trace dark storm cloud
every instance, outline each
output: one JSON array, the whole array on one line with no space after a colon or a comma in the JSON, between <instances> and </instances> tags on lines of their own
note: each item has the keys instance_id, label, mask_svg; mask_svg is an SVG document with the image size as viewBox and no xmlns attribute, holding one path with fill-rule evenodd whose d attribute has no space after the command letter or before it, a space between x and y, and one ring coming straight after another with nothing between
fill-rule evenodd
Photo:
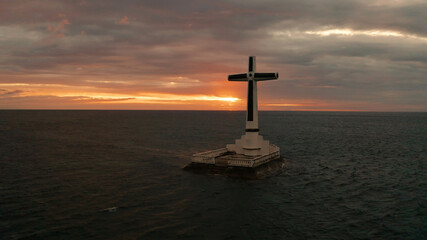
<instances>
[{"instance_id":1,"label":"dark storm cloud","mask_svg":"<svg viewBox=\"0 0 427 240\"><path fill-rule=\"evenodd\" d=\"M394 104L398 101L416 105L426 111L427 100L423 93L426 89L427 63L427 1L349 1L335 0L313 1L290 0L244 1L167 1L163 0L141 1L52 1L0 1L0 76L0 83L16 82L85 85L102 88L109 88L113 91L158 91L187 93L193 91L208 92L210 88L202 85L220 80L229 73L245 71L247 55L259 55L258 69L262 71L280 71L283 81L265 84L266 98L273 102L287 98L300 99L341 100L355 101L362 98L369 102L379 102ZM180 76L184 76L201 82L193 85L182 82L182 88L164 88L163 82L183 80L170 80ZM332 34L327 36L316 33L332 29L349 29L356 32L351 35ZM118 80L128 81L128 84L108 83L94 80ZM371 36L368 31L383 31L385 35Z\"/></svg>"}]
</instances>

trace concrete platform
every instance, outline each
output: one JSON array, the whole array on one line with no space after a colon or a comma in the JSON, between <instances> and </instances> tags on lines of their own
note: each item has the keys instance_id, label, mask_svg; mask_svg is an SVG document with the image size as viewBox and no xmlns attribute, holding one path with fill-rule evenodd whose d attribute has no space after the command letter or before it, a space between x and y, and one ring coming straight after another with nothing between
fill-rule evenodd
<instances>
[{"instance_id":1,"label":"concrete platform","mask_svg":"<svg viewBox=\"0 0 427 240\"><path fill-rule=\"evenodd\" d=\"M261 179L275 175L284 167L285 162L281 157L279 148L271 143L269 151L270 150L268 154L256 156L249 156L228 151L227 148L224 148L206 152L195 154L192 157L192 162L182 169L197 173L206 174L222 175L241 178L252 179Z\"/></svg>"}]
</instances>

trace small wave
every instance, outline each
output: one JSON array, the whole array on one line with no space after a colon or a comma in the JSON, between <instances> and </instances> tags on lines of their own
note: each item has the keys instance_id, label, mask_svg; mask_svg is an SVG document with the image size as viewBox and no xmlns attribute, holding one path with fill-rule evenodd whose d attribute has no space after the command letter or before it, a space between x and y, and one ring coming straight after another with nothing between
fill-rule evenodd
<instances>
[{"instance_id":1,"label":"small wave","mask_svg":"<svg viewBox=\"0 0 427 240\"><path fill-rule=\"evenodd\" d=\"M109 207L111 208L106 208L101 211L108 212L112 212L110 213L115 212L117 211L117 207Z\"/></svg>"}]
</instances>

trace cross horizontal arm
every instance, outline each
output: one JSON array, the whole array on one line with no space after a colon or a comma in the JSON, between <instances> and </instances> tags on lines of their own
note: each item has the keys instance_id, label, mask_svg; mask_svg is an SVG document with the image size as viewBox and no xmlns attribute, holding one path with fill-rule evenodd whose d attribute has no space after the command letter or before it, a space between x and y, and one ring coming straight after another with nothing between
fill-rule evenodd
<instances>
[{"instance_id":1,"label":"cross horizontal arm","mask_svg":"<svg viewBox=\"0 0 427 240\"><path fill-rule=\"evenodd\" d=\"M229 75L228 77L228 81L248 81L248 78L247 73L243 73L241 74L237 74Z\"/></svg>"},{"instance_id":2,"label":"cross horizontal arm","mask_svg":"<svg viewBox=\"0 0 427 240\"><path fill-rule=\"evenodd\" d=\"M275 73L254 73L254 80L257 81L274 80L278 79L278 74L277 72Z\"/></svg>"}]
</instances>

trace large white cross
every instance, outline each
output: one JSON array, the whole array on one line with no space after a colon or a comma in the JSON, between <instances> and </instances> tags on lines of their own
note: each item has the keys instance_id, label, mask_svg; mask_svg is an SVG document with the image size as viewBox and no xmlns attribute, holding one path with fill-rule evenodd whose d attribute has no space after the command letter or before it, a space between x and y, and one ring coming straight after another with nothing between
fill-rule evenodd
<instances>
[{"instance_id":1,"label":"large white cross","mask_svg":"<svg viewBox=\"0 0 427 240\"><path fill-rule=\"evenodd\" d=\"M249 68L247 73L228 75L228 81L248 81L248 90L247 103L246 126L246 131L258 131L258 115L257 92L257 81L274 80L278 79L278 73L256 73L256 56L249 56Z\"/></svg>"},{"instance_id":2,"label":"large white cross","mask_svg":"<svg viewBox=\"0 0 427 240\"><path fill-rule=\"evenodd\" d=\"M245 135L243 135L241 139L236 140L236 143L227 145L228 151L234 151L239 154L250 155L262 155L268 153L269 149L269 142L265 140L259 135L258 120L257 88L257 81L276 80L278 77L278 73L256 73L256 56L249 56L249 68L247 73L228 75L228 81L247 81L248 83L247 111L246 118L246 126Z\"/></svg>"}]
</instances>

